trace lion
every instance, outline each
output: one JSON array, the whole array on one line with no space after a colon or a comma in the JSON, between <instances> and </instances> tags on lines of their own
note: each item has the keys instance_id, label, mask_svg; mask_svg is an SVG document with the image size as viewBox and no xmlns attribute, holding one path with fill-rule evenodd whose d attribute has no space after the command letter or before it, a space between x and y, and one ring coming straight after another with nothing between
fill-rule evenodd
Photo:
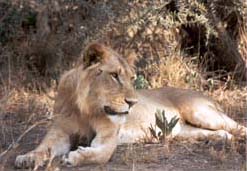
<instances>
[{"instance_id":1,"label":"lion","mask_svg":"<svg viewBox=\"0 0 247 171\"><path fill-rule=\"evenodd\" d=\"M54 106L54 117L52 125L46 136L38 147L26 154L17 156L15 163L16 168L24 168L33 167L36 169L48 162L48 166L56 156L61 156L64 165L77 166L84 164L95 163L106 163L111 157L118 144L125 143L132 143L140 141L144 136L151 136L149 129L150 125L155 125L155 113L157 109L164 110L168 121L176 115L180 120L171 132L171 137L192 138L198 139L213 136L230 139L233 137L232 133L237 130L246 134L246 127L240 125L232 119L228 117L216 102L205 96L200 92L189 90L167 87L155 89L149 89L135 90L132 83L135 79L135 73L132 59L122 57L111 48L96 42L89 45L86 49L84 53L82 62L77 66L64 74L60 80Z\"/></svg>"}]
</instances>

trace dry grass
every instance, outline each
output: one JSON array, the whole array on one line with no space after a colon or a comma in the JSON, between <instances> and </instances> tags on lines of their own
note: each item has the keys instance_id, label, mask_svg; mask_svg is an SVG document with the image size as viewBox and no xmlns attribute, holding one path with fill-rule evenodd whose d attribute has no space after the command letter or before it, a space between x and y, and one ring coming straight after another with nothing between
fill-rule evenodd
<instances>
[{"instance_id":1,"label":"dry grass","mask_svg":"<svg viewBox=\"0 0 247 171\"><path fill-rule=\"evenodd\" d=\"M156 73L159 73L155 75L149 80L153 88L155 88L165 86L170 86L182 88L191 88L199 90L202 84L202 77L199 70L196 65L190 60L192 59L187 59L182 56L169 56L165 58L164 58L161 63L159 67L158 67L154 65L152 69L150 70L155 70L156 68Z\"/></svg>"},{"instance_id":2,"label":"dry grass","mask_svg":"<svg viewBox=\"0 0 247 171\"><path fill-rule=\"evenodd\" d=\"M5 95L1 97L0 116L0 130L1 141L0 152L6 149L7 146L9 146L9 143L15 143L17 139L17 135L23 132L31 126L39 122L43 119L50 119L52 116L52 109L53 101L44 94L43 95L29 92L23 90L17 90L13 89L13 90L9 92L5 92Z\"/></svg>"},{"instance_id":3,"label":"dry grass","mask_svg":"<svg viewBox=\"0 0 247 171\"><path fill-rule=\"evenodd\" d=\"M241 123L245 125L246 125L247 121L247 115L246 117L247 109L246 105L247 103L247 91L246 87L242 88L233 87L233 88L229 90L230 89L225 90L224 88L220 88L212 92L207 93L215 99L215 100L219 102L224 109L224 110L227 114L228 115L236 120Z\"/></svg>"}]
</instances>

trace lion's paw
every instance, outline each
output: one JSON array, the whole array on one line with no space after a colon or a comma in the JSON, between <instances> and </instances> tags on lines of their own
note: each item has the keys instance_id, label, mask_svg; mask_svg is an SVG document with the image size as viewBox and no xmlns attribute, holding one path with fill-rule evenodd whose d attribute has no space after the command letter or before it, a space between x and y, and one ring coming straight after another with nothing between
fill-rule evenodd
<instances>
[{"instance_id":1,"label":"lion's paw","mask_svg":"<svg viewBox=\"0 0 247 171\"><path fill-rule=\"evenodd\" d=\"M15 163L15 167L18 168L36 168L40 166L43 166L45 162L45 161L44 157L40 156L40 154L39 153L31 152L29 153L28 153L24 155L18 155L16 158Z\"/></svg>"},{"instance_id":2,"label":"lion's paw","mask_svg":"<svg viewBox=\"0 0 247 171\"><path fill-rule=\"evenodd\" d=\"M244 137L246 137L247 135L247 128L243 126L240 126L239 129L239 133L240 131L239 136Z\"/></svg>"},{"instance_id":3,"label":"lion's paw","mask_svg":"<svg viewBox=\"0 0 247 171\"><path fill-rule=\"evenodd\" d=\"M217 130L216 133L218 134L216 134L219 138L223 138L229 140L231 140L233 137L233 135L228 132L224 130Z\"/></svg>"},{"instance_id":4,"label":"lion's paw","mask_svg":"<svg viewBox=\"0 0 247 171\"><path fill-rule=\"evenodd\" d=\"M77 166L79 162L78 161L80 157L80 155L78 151L78 150L70 152L68 154L63 156L62 161L63 164L67 166Z\"/></svg>"},{"instance_id":5,"label":"lion's paw","mask_svg":"<svg viewBox=\"0 0 247 171\"><path fill-rule=\"evenodd\" d=\"M31 168L29 167L33 168L34 166L35 160L32 154L27 154L23 155L20 155L16 157L15 163L15 167L18 168Z\"/></svg>"},{"instance_id":6,"label":"lion's paw","mask_svg":"<svg viewBox=\"0 0 247 171\"><path fill-rule=\"evenodd\" d=\"M79 164L84 162L86 154L87 154L88 148L86 147L78 147L78 149L74 151L69 152L68 154L63 156L62 159L62 164L66 165L67 166L78 166Z\"/></svg>"}]
</instances>

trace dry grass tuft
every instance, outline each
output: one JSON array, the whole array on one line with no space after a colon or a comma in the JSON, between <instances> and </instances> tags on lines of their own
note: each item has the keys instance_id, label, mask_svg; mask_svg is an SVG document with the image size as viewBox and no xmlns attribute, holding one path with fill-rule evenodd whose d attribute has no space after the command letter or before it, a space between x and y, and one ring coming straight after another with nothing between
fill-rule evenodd
<instances>
[{"instance_id":1,"label":"dry grass tuft","mask_svg":"<svg viewBox=\"0 0 247 171\"><path fill-rule=\"evenodd\" d=\"M196 89L198 90L202 84L202 77L200 74L200 72L195 64L189 59L184 58L181 56L171 56L164 58L161 64L160 63L158 79L160 83L158 87L166 86L170 86L182 88L191 88ZM151 86L153 87L157 87L157 84L156 86Z\"/></svg>"},{"instance_id":2,"label":"dry grass tuft","mask_svg":"<svg viewBox=\"0 0 247 171\"><path fill-rule=\"evenodd\" d=\"M208 94L214 98L214 99L220 103L227 115L228 115L236 120L241 123L245 125L246 125L247 121L247 115L246 117L247 109L246 105L247 103L247 91L246 87L240 88L236 86L232 85L232 88L230 89L226 89L223 87L220 88L212 92L208 92Z\"/></svg>"}]
</instances>

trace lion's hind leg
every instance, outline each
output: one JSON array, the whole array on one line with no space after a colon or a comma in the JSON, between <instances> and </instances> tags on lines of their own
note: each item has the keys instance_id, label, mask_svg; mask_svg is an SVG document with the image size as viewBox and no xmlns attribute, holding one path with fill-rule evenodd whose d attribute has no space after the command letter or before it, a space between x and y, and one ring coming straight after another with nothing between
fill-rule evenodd
<instances>
[{"instance_id":1,"label":"lion's hind leg","mask_svg":"<svg viewBox=\"0 0 247 171\"><path fill-rule=\"evenodd\" d=\"M191 125L189 125L185 123L184 123L182 124L181 125L181 129L175 136L179 138L190 139L204 139L209 137L217 139L224 139L231 140L233 136L228 132L224 130L211 130L195 127Z\"/></svg>"},{"instance_id":2,"label":"lion's hind leg","mask_svg":"<svg viewBox=\"0 0 247 171\"><path fill-rule=\"evenodd\" d=\"M211 103L199 103L196 105L192 106L192 110L189 111L185 111L181 112L183 117L185 121L197 127L212 130L224 130L232 133L237 130L243 132L244 134L246 133L246 129L245 127L240 125L232 119L225 114L224 114L222 110L218 108L215 104Z\"/></svg>"}]
</instances>

